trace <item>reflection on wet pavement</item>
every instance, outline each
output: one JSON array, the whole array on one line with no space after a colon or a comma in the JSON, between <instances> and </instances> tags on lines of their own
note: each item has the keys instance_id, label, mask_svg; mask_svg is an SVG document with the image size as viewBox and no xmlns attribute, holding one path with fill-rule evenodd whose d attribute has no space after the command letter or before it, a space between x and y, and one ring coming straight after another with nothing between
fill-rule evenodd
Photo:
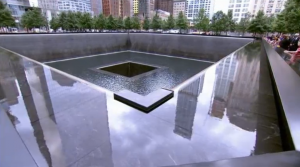
<instances>
[{"instance_id":1,"label":"reflection on wet pavement","mask_svg":"<svg viewBox=\"0 0 300 167\"><path fill-rule=\"evenodd\" d=\"M48 68L34 63L0 49L0 98L1 106L9 117L15 128L38 166L65 167L63 166L80 167L102 166L109 167L160 166L175 165L247 156L282 151L274 99L272 92L268 91L271 85L267 73L266 59L261 58L260 42L251 44L232 54L209 68L189 84L175 92L175 97L157 108L148 114L139 111L113 99L112 93L96 90L79 81L75 81L55 72Z\"/></svg>"}]
</instances>

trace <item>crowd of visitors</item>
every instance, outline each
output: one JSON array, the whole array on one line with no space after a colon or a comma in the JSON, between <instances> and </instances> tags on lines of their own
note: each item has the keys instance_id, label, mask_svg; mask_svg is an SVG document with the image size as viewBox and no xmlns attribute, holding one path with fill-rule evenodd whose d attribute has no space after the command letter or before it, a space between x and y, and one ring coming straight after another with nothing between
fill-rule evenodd
<instances>
[{"instance_id":1,"label":"crowd of visitors","mask_svg":"<svg viewBox=\"0 0 300 167\"><path fill-rule=\"evenodd\" d=\"M282 35L273 35L266 38L266 39L274 48L278 47L282 48L286 54L290 56L289 57L288 63L291 64L295 63L298 60L296 59L300 59L300 47L299 34L295 34L294 36Z\"/></svg>"}]
</instances>

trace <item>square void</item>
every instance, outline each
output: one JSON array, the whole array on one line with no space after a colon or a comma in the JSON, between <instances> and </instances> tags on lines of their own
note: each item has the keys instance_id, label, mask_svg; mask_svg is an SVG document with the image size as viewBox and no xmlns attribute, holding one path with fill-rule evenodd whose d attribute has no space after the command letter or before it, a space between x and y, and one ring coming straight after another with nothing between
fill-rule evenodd
<instances>
[{"instance_id":1,"label":"square void","mask_svg":"<svg viewBox=\"0 0 300 167\"><path fill-rule=\"evenodd\" d=\"M149 72L158 68L151 66L143 64L140 64L132 62L125 62L127 63L118 64L105 67L101 68L98 69L101 70L106 71L108 72L120 75L127 77L132 77L145 73Z\"/></svg>"}]
</instances>

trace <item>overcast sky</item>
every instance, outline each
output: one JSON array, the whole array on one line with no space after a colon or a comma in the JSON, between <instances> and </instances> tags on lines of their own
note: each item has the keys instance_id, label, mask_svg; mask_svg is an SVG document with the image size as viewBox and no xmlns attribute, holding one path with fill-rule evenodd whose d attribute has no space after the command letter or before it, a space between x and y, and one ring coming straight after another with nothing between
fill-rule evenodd
<instances>
[{"instance_id":1,"label":"overcast sky","mask_svg":"<svg viewBox=\"0 0 300 167\"><path fill-rule=\"evenodd\" d=\"M220 10L221 10L226 13L227 13L228 8L229 0L215 0L214 13L215 13Z\"/></svg>"}]
</instances>

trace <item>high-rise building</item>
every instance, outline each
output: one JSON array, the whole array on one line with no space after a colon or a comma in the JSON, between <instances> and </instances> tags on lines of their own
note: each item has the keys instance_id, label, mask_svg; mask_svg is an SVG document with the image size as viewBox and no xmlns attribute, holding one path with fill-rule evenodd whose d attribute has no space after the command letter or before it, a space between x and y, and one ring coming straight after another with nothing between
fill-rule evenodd
<instances>
[{"instance_id":1,"label":"high-rise building","mask_svg":"<svg viewBox=\"0 0 300 167\"><path fill-rule=\"evenodd\" d=\"M173 0L156 0L155 3L155 9L157 10L161 10L171 13L173 13Z\"/></svg>"},{"instance_id":2,"label":"high-rise building","mask_svg":"<svg viewBox=\"0 0 300 167\"><path fill-rule=\"evenodd\" d=\"M251 13L255 15L256 15L259 10L263 10L266 15L276 14L278 14L284 9L284 5L286 1L286 0L253 0L253 10L249 12Z\"/></svg>"},{"instance_id":3,"label":"high-rise building","mask_svg":"<svg viewBox=\"0 0 300 167\"><path fill-rule=\"evenodd\" d=\"M133 7L132 0L120 0L119 6L120 5L119 9L120 13L119 16L123 18L126 17L131 17L133 14Z\"/></svg>"},{"instance_id":4,"label":"high-rise building","mask_svg":"<svg viewBox=\"0 0 300 167\"><path fill-rule=\"evenodd\" d=\"M11 12L13 17L15 18L16 22L19 22L21 17L30 6L29 0L1 0L5 6L9 7L8 8Z\"/></svg>"},{"instance_id":5,"label":"high-rise building","mask_svg":"<svg viewBox=\"0 0 300 167\"><path fill-rule=\"evenodd\" d=\"M253 15L256 15L258 11L262 11L267 15L275 14L275 15L280 13L284 8L284 2L285 4L286 0L229 0L228 9L233 11L233 16L236 21L240 21L240 19L245 17L246 16L248 12Z\"/></svg>"},{"instance_id":6,"label":"high-rise building","mask_svg":"<svg viewBox=\"0 0 300 167\"><path fill-rule=\"evenodd\" d=\"M58 0L58 10L61 11L67 11L78 12L82 12L91 13L93 16L93 11L91 9L91 1L89 0Z\"/></svg>"},{"instance_id":7,"label":"high-rise building","mask_svg":"<svg viewBox=\"0 0 300 167\"><path fill-rule=\"evenodd\" d=\"M133 14L138 14L139 12L139 0L133 0Z\"/></svg>"},{"instance_id":8,"label":"high-rise building","mask_svg":"<svg viewBox=\"0 0 300 167\"><path fill-rule=\"evenodd\" d=\"M91 7L93 12L95 16L100 15L98 14L102 13L102 0L91 0Z\"/></svg>"},{"instance_id":9,"label":"high-rise building","mask_svg":"<svg viewBox=\"0 0 300 167\"><path fill-rule=\"evenodd\" d=\"M185 13L186 5L186 0L174 0L173 5L173 17L176 18L177 18L180 12L183 12L183 14Z\"/></svg>"},{"instance_id":10,"label":"high-rise building","mask_svg":"<svg viewBox=\"0 0 300 167\"><path fill-rule=\"evenodd\" d=\"M58 13L58 0L38 0L37 3L38 1L37 7L41 8L42 12L49 22L52 18L52 17L56 16Z\"/></svg>"},{"instance_id":11,"label":"high-rise building","mask_svg":"<svg viewBox=\"0 0 300 167\"><path fill-rule=\"evenodd\" d=\"M186 16L189 21L193 21L197 16L200 10L201 9L205 9L205 11L206 15L210 18L212 18L214 10L214 0L187 0L186 9Z\"/></svg>"},{"instance_id":12,"label":"high-rise building","mask_svg":"<svg viewBox=\"0 0 300 167\"><path fill-rule=\"evenodd\" d=\"M152 18L154 16L155 12L155 0L139 0L139 15L143 18L147 17Z\"/></svg>"},{"instance_id":13,"label":"high-rise building","mask_svg":"<svg viewBox=\"0 0 300 167\"><path fill-rule=\"evenodd\" d=\"M103 15L104 14L106 16L112 15L114 17L119 17L120 13L120 4L121 4L119 0L102 0Z\"/></svg>"},{"instance_id":14,"label":"high-rise building","mask_svg":"<svg viewBox=\"0 0 300 167\"><path fill-rule=\"evenodd\" d=\"M177 104L176 108L175 125L173 132L187 139L191 139L192 136L194 119L197 107L197 103L198 103L197 99L198 97L202 92L204 83L205 75L203 75L197 79L179 91L178 94Z\"/></svg>"}]
</instances>

